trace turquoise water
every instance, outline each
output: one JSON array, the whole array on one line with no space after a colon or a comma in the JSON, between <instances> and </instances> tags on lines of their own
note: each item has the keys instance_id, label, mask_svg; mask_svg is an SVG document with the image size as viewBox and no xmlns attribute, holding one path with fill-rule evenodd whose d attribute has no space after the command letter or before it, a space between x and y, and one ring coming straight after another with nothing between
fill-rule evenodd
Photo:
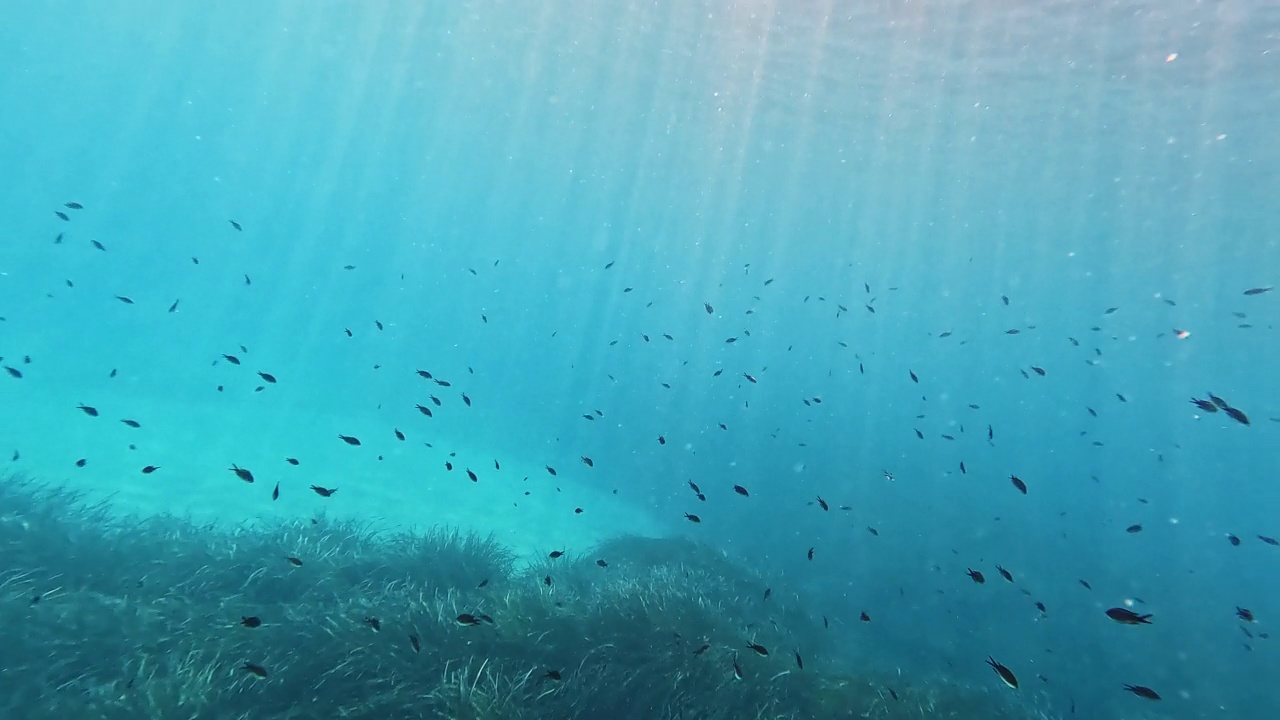
<instances>
[{"instance_id":1,"label":"turquoise water","mask_svg":"<svg viewBox=\"0 0 1280 720\"><path fill-rule=\"evenodd\" d=\"M999 687L984 658L1000 659L1048 714L1100 718L1273 717L1280 704L1267 682L1280 663L1268 630L1276 611L1277 535L1277 301L1280 262L1273 209L1280 186L1274 119L1280 107L1280 9L1265 3L930 3L867 3L293 3L54 2L9 11L1 28L0 361L23 377L0 376L0 449L15 471L105 498L127 513L165 513L232 525L330 516L414 529L441 524L494 534L530 561L551 550L584 549L621 533L697 539L771 578L811 617L828 617L848 655L888 673ZM1249 415L1249 427L1187 403L1210 391ZM1102 613L1125 604L1154 616L1152 627L1121 627ZM1157 689L1158 704L1124 692L1124 683ZM226 470L233 464L253 470L252 486Z\"/></svg>"}]
</instances>

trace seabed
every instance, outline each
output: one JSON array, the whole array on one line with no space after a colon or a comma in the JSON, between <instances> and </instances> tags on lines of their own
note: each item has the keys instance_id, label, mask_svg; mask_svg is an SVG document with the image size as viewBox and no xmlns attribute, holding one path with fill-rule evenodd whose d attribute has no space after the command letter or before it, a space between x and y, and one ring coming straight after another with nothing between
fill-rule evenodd
<instances>
[{"instance_id":1,"label":"seabed","mask_svg":"<svg viewBox=\"0 0 1280 720\"><path fill-rule=\"evenodd\" d=\"M219 528L170 517L126 517L68 490L18 475L0 479L0 620L1 716L16 718L290 719L613 720L787 720L945 718L994 720L1050 717L1021 695L998 688L973 688L936 679L911 681L840 660L814 619L780 601L760 602L766 583L714 550L684 540L624 537L530 565L492 538L442 527L423 532L382 532L352 521L303 520L249 528ZM471 626L458 623L463 613L486 618ZM748 640L770 649L768 657L750 651ZM262 627L244 628L241 619L261 617ZM799 669L792 648L808 648ZM263 668L266 678L246 671L246 662Z\"/></svg>"}]
</instances>

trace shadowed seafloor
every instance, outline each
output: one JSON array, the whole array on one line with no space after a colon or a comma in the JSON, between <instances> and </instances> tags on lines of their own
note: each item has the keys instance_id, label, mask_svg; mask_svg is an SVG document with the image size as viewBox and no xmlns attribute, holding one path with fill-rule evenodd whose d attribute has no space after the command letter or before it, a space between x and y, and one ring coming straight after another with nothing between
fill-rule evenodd
<instances>
[{"instance_id":1,"label":"shadowed seafloor","mask_svg":"<svg viewBox=\"0 0 1280 720\"><path fill-rule=\"evenodd\" d=\"M903 678L874 667L851 667L824 636L823 625L782 596L764 600L765 582L716 551L682 540L621 538L521 568L508 549L489 538L442 529L420 534L384 534L369 526L324 520L287 522L265 529L223 530L173 518L123 518L104 505L85 504L78 495L16 475L0 480L0 548L7 565L0 579L5 718L525 718L710 719L795 718L1047 718L1010 693L959 686L938 678ZM245 627L245 618L260 618L261 627ZM747 647L750 642L770 651L767 657Z\"/></svg>"}]
</instances>

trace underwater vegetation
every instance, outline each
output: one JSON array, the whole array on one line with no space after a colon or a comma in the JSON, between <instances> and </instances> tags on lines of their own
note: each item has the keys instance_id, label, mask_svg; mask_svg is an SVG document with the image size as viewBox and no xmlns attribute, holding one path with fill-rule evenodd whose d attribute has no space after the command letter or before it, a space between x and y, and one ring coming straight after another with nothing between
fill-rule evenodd
<instances>
[{"instance_id":1,"label":"underwater vegetation","mask_svg":"<svg viewBox=\"0 0 1280 720\"><path fill-rule=\"evenodd\" d=\"M759 602L765 583L715 550L684 540L616 538L580 556L575 551L525 567L516 566L512 553L489 538L440 528L416 536L320 519L252 529L200 528L181 518L122 518L107 507L22 476L0 478L0 623L6 630L0 653L4 684L0 713L13 718L450 718L461 720L600 718L670 719L839 718L1046 718L1025 696L919 678L908 681L875 667L851 667L822 645L820 624L779 601Z\"/></svg>"}]
</instances>

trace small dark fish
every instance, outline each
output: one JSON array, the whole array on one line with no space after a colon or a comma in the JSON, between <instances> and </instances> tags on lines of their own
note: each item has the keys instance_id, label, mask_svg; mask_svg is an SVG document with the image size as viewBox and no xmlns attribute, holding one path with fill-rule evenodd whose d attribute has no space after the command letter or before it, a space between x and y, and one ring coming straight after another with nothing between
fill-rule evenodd
<instances>
[{"instance_id":1,"label":"small dark fish","mask_svg":"<svg viewBox=\"0 0 1280 720\"><path fill-rule=\"evenodd\" d=\"M758 382L756 378L749 374L743 372L743 376L750 382L754 384Z\"/></svg>"},{"instance_id":2,"label":"small dark fish","mask_svg":"<svg viewBox=\"0 0 1280 720\"><path fill-rule=\"evenodd\" d=\"M428 417L432 417L433 415L431 409L420 404L415 406L418 411L422 414Z\"/></svg>"},{"instance_id":3,"label":"small dark fish","mask_svg":"<svg viewBox=\"0 0 1280 720\"><path fill-rule=\"evenodd\" d=\"M481 618L469 613L464 613L457 616L456 621L459 625L468 626L475 626L481 624Z\"/></svg>"},{"instance_id":4,"label":"small dark fish","mask_svg":"<svg viewBox=\"0 0 1280 720\"><path fill-rule=\"evenodd\" d=\"M1085 580L1081 579L1077 581L1084 587L1089 590L1093 590L1091 584Z\"/></svg>"},{"instance_id":5,"label":"small dark fish","mask_svg":"<svg viewBox=\"0 0 1280 720\"><path fill-rule=\"evenodd\" d=\"M1208 413L1218 413L1219 407L1210 401L1196 398L1192 398L1188 401L1201 410Z\"/></svg>"},{"instance_id":6,"label":"small dark fish","mask_svg":"<svg viewBox=\"0 0 1280 720\"><path fill-rule=\"evenodd\" d=\"M1015 675L1006 667L989 656L987 663L996 673L1005 684L1014 689L1018 689L1018 681Z\"/></svg>"},{"instance_id":7,"label":"small dark fish","mask_svg":"<svg viewBox=\"0 0 1280 720\"><path fill-rule=\"evenodd\" d=\"M413 634L409 634L408 638L412 649L415 654L420 653L421 647L419 639L417 635Z\"/></svg>"},{"instance_id":8,"label":"small dark fish","mask_svg":"<svg viewBox=\"0 0 1280 720\"><path fill-rule=\"evenodd\" d=\"M120 422L131 428L136 429L142 427L138 421L130 419L124 419Z\"/></svg>"},{"instance_id":9,"label":"small dark fish","mask_svg":"<svg viewBox=\"0 0 1280 720\"><path fill-rule=\"evenodd\" d=\"M552 476L556 476L557 472L554 467L547 465L543 466L547 472Z\"/></svg>"},{"instance_id":10,"label":"small dark fish","mask_svg":"<svg viewBox=\"0 0 1280 720\"><path fill-rule=\"evenodd\" d=\"M75 210L80 210L84 207L80 202L70 202L64 203L64 207Z\"/></svg>"},{"instance_id":11,"label":"small dark fish","mask_svg":"<svg viewBox=\"0 0 1280 720\"><path fill-rule=\"evenodd\" d=\"M231 355L227 354L223 354L222 358L234 365L240 365L241 363L238 357Z\"/></svg>"},{"instance_id":12,"label":"small dark fish","mask_svg":"<svg viewBox=\"0 0 1280 720\"><path fill-rule=\"evenodd\" d=\"M348 436L340 434L337 437L345 443L351 446L361 446L361 441L357 438L353 436Z\"/></svg>"},{"instance_id":13,"label":"small dark fish","mask_svg":"<svg viewBox=\"0 0 1280 720\"><path fill-rule=\"evenodd\" d=\"M603 559L598 559L596 562L597 565L602 568L606 568L608 567L608 563Z\"/></svg>"},{"instance_id":14,"label":"small dark fish","mask_svg":"<svg viewBox=\"0 0 1280 720\"><path fill-rule=\"evenodd\" d=\"M294 466L298 466L301 462L295 458L290 457L286 458L286 462Z\"/></svg>"},{"instance_id":15,"label":"small dark fish","mask_svg":"<svg viewBox=\"0 0 1280 720\"><path fill-rule=\"evenodd\" d=\"M262 622L260 618L255 616L242 617L240 624L247 628L257 628L261 626Z\"/></svg>"},{"instance_id":16,"label":"small dark fish","mask_svg":"<svg viewBox=\"0 0 1280 720\"><path fill-rule=\"evenodd\" d=\"M114 298L125 304L131 305L136 304L130 297L118 295Z\"/></svg>"},{"instance_id":17,"label":"small dark fish","mask_svg":"<svg viewBox=\"0 0 1280 720\"><path fill-rule=\"evenodd\" d=\"M661 435L659 435L657 439L659 444L661 445L665 445L667 441L666 440L665 436Z\"/></svg>"},{"instance_id":18,"label":"small dark fish","mask_svg":"<svg viewBox=\"0 0 1280 720\"><path fill-rule=\"evenodd\" d=\"M710 303L704 303L704 309L707 314L714 314L714 309Z\"/></svg>"},{"instance_id":19,"label":"small dark fish","mask_svg":"<svg viewBox=\"0 0 1280 720\"><path fill-rule=\"evenodd\" d=\"M4 366L4 370L12 377L16 379L22 379L24 376L22 372L16 368L9 366Z\"/></svg>"},{"instance_id":20,"label":"small dark fish","mask_svg":"<svg viewBox=\"0 0 1280 720\"><path fill-rule=\"evenodd\" d=\"M763 657L769 655L769 651L763 646L753 642L747 644L747 648L753 651L758 655Z\"/></svg>"},{"instance_id":21,"label":"small dark fish","mask_svg":"<svg viewBox=\"0 0 1280 720\"><path fill-rule=\"evenodd\" d=\"M277 482L274 487L272 493L272 500L274 501L278 500L279 496L279 482Z\"/></svg>"},{"instance_id":22,"label":"small dark fish","mask_svg":"<svg viewBox=\"0 0 1280 720\"><path fill-rule=\"evenodd\" d=\"M553 681L559 681L562 679L562 675L560 671L556 670L548 670L543 676L543 678L552 680Z\"/></svg>"},{"instance_id":23,"label":"small dark fish","mask_svg":"<svg viewBox=\"0 0 1280 720\"><path fill-rule=\"evenodd\" d=\"M81 468L85 467L87 463L87 459L81 458L75 462L76 467Z\"/></svg>"},{"instance_id":24,"label":"small dark fish","mask_svg":"<svg viewBox=\"0 0 1280 720\"><path fill-rule=\"evenodd\" d=\"M742 496L749 496L749 493L747 489L740 485L734 485L733 490L738 494Z\"/></svg>"},{"instance_id":25,"label":"small dark fish","mask_svg":"<svg viewBox=\"0 0 1280 720\"><path fill-rule=\"evenodd\" d=\"M690 522L697 523L701 523L701 518L697 515L688 513L684 513L684 515Z\"/></svg>"},{"instance_id":26,"label":"small dark fish","mask_svg":"<svg viewBox=\"0 0 1280 720\"><path fill-rule=\"evenodd\" d=\"M242 226L238 222L233 220L229 220L229 222L234 229L238 231L242 231Z\"/></svg>"},{"instance_id":27,"label":"small dark fish","mask_svg":"<svg viewBox=\"0 0 1280 720\"><path fill-rule=\"evenodd\" d=\"M1043 368L1036 366L1030 366L1031 370L1033 370L1037 375L1042 376L1046 376L1046 372Z\"/></svg>"},{"instance_id":28,"label":"small dark fish","mask_svg":"<svg viewBox=\"0 0 1280 720\"><path fill-rule=\"evenodd\" d=\"M155 472L160 469L160 466L148 465L143 467L141 471L144 474L151 474Z\"/></svg>"},{"instance_id":29,"label":"small dark fish","mask_svg":"<svg viewBox=\"0 0 1280 720\"><path fill-rule=\"evenodd\" d=\"M814 557L815 549L814 547L810 547L807 553L807 560L812 561Z\"/></svg>"},{"instance_id":30,"label":"small dark fish","mask_svg":"<svg viewBox=\"0 0 1280 720\"><path fill-rule=\"evenodd\" d=\"M594 467L594 461L590 457L586 456L581 456L580 459L583 464L589 467Z\"/></svg>"},{"instance_id":31,"label":"small dark fish","mask_svg":"<svg viewBox=\"0 0 1280 720\"><path fill-rule=\"evenodd\" d=\"M565 555L565 551L553 551L549 553L548 557L552 559L557 559Z\"/></svg>"},{"instance_id":32,"label":"small dark fish","mask_svg":"<svg viewBox=\"0 0 1280 720\"><path fill-rule=\"evenodd\" d=\"M1275 289L1271 286L1266 287L1255 287L1244 291L1242 295L1249 296L1254 296L1267 293Z\"/></svg>"},{"instance_id":33,"label":"small dark fish","mask_svg":"<svg viewBox=\"0 0 1280 720\"><path fill-rule=\"evenodd\" d=\"M798 650L793 652L796 662L798 669L804 670L804 665L803 660Z\"/></svg>"},{"instance_id":34,"label":"small dark fish","mask_svg":"<svg viewBox=\"0 0 1280 720\"><path fill-rule=\"evenodd\" d=\"M368 625L376 632L380 632L381 628L381 623L377 618L373 617L366 617L363 622Z\"/></svg>"},{"instance_id":35,"label":"small dark fish","mask_svg":"<svg viewBox=\"0 0 1280 720\"><path fill-rule=\"evenodd\" d=\"M97 250L105 252L106 250L105 246L100 242L96 240L91 240L92 246Z\"/></svg>"},{"instance_id":36,"label":"small dark fish","mask_svg":"<svg viewBox=\"0 0 1280 720\"><path fill-rule=\"evenodd\" d=\"M1134 524L1126 527L1126 532L1130 534L1134 534L1142 532L1143 528L1142 524Z\"/></svg>"},{"instance_id":37,"label":"small dark fish","mask_svg":"<svg viewBox=\"0 0 1280 720\"><path fill-rule=\"evenodd\" d=\"M254 483L254 476L249 470L241 468L233 464L229 470L235 473L238 478L247 483Z\"/></svg>"},{"instance_id":38,"label":"small dark fish","mask_svg":"<svg viewBox=\"0 0 1280 720\"><path fill-rule=\"evenodd\" d=\"M860 614L860 621L868 623L871 622L871 617L867 612L863 611Z\"/></svg>"},{"instance_id":39,"label":"small dark fish","mask_svg":"<svg viewBox=\"0 0 1280 720\"><path fill-rule=\"evenodd\" d=\"M818 496L816 499L819 505L823 511L829 511L829 505L822 497Z\"/></svg>"},{"instance_id":40,"label":"small dark fish","mask_svg":"<svg viewBox=\"0 0 1280 720\"><path fill-rule=\"evenodd\" d=\"M1223 408L1223 412L1234 420L1243 425L1247 426L1251 424L1249 419L1243 412L1236 408L1232 407Z\"/></svg>"},{"instance_id":41,"label":"small dark fish","mask_svg":"<svg viewBox=\"0 0 1280 720\"><path fill-rule=\"evenodd\" d=\"M996 564L996 569L1001 576L1009 582L1014 582L1014 579L1010 572L1001 566Z\"/></svg>"},{"instance_id":42,"label":"small dark fish","mask_svg":"<svg viewBox=\"0 0 1280 720\"><path fill-rule=\"evenodd\" d=\"M55 211L55 215L65 222L69 222L69 216L65 213L61 211Z\"/></svg>"},{"instance_id":43,"label":"small dark fish","mask_svg":"<svg viewBox=\"0 0 1280 720\"><path fill-rule=\"evenodd\" d=\"M909 370L909 374L910 378L913 382L918 384L919 382L918 376L911 370Z\"/></svg>"},{"instance_id":44,"label":"small dark fish","mask_svg":"<svg viewBox=\"0 0 1280 720\"><path fill-rule=\"evenodd\" d=\"M295 567L300 567L303 565L303 561L299 558L294 556L289 556L286 558L289 563Z\"/></svg>"},{"instance_id":45,"label":"small dark fish","mask_svg":"<svg viewBox=\"0 0 1280 720\"><path fill-rule=\"evenodd\" d=\"M1157 692L1150 688L1145 686L1125 684L1124 689L1129 692L1145 699L1156 701L1161 700L1161 696Z\"/></svg>"},{"instance_id":46,"label":"small dark fish","mask_svg":"<svg viewBox=\"0 0 1280 720\"><path fill-rule=\"evenodd\" d=\"M96 408L82 404L77 406L78 410L79 409L87 415L91 417L98 417L100 413Z\"/></svg>"},{"instance_id":47,"label":"small dark fish","mask_svg":"<svg viewBox=\"0 0 1280 720\"><path fill-rule=\"evenodd\" d=\"M168 311L169 313L173 313L177 311L179 305L180 299L175 301L169 306Z\"/></svg>"},{"instance_id":48,"label":"small dark fish","mask_svg":"<svg viewBox=\"0 0 1280 720\"><path fill-rule=\"evenodd\" d=\"M472 470L468 468L466 471L466 473L472 482L478 482L478 478L476 474Z\"/></svg>"},{"instance_id":49,"label":"small dark fish","mask_svg":"<svg viewBox=\"0 0 1280 720\"><path fill-rule=\"evenodd\" d=\"M269 373L263 372L256 373L266 382L270 384L277 384L277 378L273 375Z\"/></svg>"},{"instance_id":50,"label":"small dark fish","mask_svg":"<svg viewBox=\"0 0 1280 720\"><path fill-rule=\"evenodd\" d=\"M268 671L263 666L253 663L247 662L242 665L240 669L249 673L259 678L268 678Z\"/></svg>"},{"instance_id":51,"label":"small dark fish","mask_svg":"<svg viewBox=\"0 0 1280 720\"><path fill-rule=\"evenodd\" d=\"M313 485L309 488L318 495L326 498L330 497L336 492L338 488L326 488L321 486Z\"/></svg>"},{"instance_id":52,"label":"small dark fish","mask_svg":"<svg viewBox=\"0 0 1280 720\"><path fill-rule=\"evenodd\" d=\"M472 405L472 401L466 393L461 393L461 396L466 406L470 407Z\"/></svg>"},{"instance_id":53,"label":"small dark fish","mask_svg":"<svg viewBox=\"0 0 1280 720\"><path fill-rule=\"evenodd\" d=\"M978 584L985 584L985 578L981 572L969 568L966 573L973 581Z\"/></svg>"},{"instance_id":54,"label":"small dark fish","mask_svg":"<svg viewBox=\"0 0 1280 720\"><path fill-rule=\"evenodd\" d=\"M1015 475L1011 475L1010 478L1011 482L1019 491L1021 493L1025 495L1027 494L1027 488L1024 482L1019 478Z\"/></svg>"},{"instance_id":55,"label":"small dark fish","mask_svg":"<svg viewBox=\"0 0 1280 720\"><path fill-rule=\"evenodd\" d=\"M1237 606L1236 609L1236 615L1242 621L1251 623L1255 622L1255 616L1251 610Z\"/></svg>"},{"instance_id":56,"label":"small dark fish","mask_svg":"<svg viewBox=\"0 0 1280 720\"><path fill-rule=\"evenodd\" d=\"M405 441L406 437L405 437L404 433L397 428L393 429L395 437L400 441Z\"/></svg>"},{"instance_id":57,"label":"small dark fish","mask_svg":"<svg viewBox=\"0 0 1280 720\"><path fill-rule=\"evenodd\" d=\"M1010 302L1010 301L1007 295L1002 295L1001 298L1002 302L1004 306L1009 306Z\"/></svg>"},{"instance_id":58,"label":"small dark fish","mask_svg":"<svg viewBox=\"0 0 1280 720\"><path fill-rule=\"evenodd\" d=\"M1233 546L1239 546L1241 542L1240 538L1233 534L1229 533L1226 536L1229 542Z\"/></svg>"},{"instance_id":59,"label":"small dark fish","mask_svg":"<svg viewBox=\"0 0 1280 720\"><path fill-rule=\"evenodd\" d=\"M1116 607L1104 611L1107 616L1118 623L1128 625L1132 625L1151 624L1150 619L1152 614L1139 614L1125 608L1120 607Z\"/></svg>"}]
</instances>

